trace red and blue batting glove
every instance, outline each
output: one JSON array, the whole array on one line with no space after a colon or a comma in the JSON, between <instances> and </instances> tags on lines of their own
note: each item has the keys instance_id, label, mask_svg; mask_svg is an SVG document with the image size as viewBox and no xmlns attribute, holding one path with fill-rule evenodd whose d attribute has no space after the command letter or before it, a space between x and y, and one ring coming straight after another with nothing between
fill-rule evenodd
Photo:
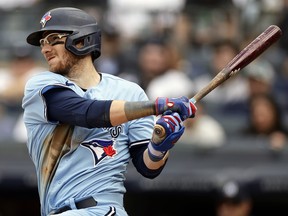
<instances>
[{"instance_id":1,"label":"red and blue batting glove","mask_svg":"<svg viewBox=\"0 0 288 216\"><path fill-rule=\"evenodd\" d=\"M195 117L195 114L197 110L197 108L193 102L189 101L189 100L187 97L183 96L182 97L176 98L170 98L162 97L158 97L155 102L156 111L156 115L158 115L162 114L166 111L168 110L179 113L180 116L182 121L183 121L188 118L192 118Z\"/></svg>"},{"instance_id":2,"label":"red and blue batting glove","mask_svg":"<svg viewBox=\"0 0 288 216\"><path fill-rule=\"evenodd\" d=\"M182 121L180 115L176 112L167 111L164 114L161 118L156 121L156 124L161 125L165 130L166 136L164 140L160 143L154 143L152 139L148 145L148 153L151 160L156 162L161 160L169 149L173 148L174 144L177 142L184 132L185 127L183 126Z\"/></svg>"}]
</instances>

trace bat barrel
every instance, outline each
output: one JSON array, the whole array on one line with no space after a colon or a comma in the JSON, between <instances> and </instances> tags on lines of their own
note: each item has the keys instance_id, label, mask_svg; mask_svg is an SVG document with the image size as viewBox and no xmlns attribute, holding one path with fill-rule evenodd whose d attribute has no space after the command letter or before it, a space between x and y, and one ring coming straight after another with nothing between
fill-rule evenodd
<instances>
[{"instance_id":1,"label":"bat barrel","mask_svg":"<svg viewBox=\"0 0 288 216\"><path fill-rule=\"evenodd\" d=\"M241 51L238 55L234 57L232 61L229 62L227 66L230 70L230 71L239 70L243 69L246 66L254 60L259 56L273 44L282 36L282 32L280 28L275 25L271 25L256 38Z\"/></svg>"}]
</instances>

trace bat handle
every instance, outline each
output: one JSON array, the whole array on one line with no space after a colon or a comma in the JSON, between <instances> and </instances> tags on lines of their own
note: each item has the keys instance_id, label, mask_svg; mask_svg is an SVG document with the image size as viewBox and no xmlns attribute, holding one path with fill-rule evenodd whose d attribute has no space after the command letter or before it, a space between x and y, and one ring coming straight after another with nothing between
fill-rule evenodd
<instances>
[{"instance_id":1,"label":"bat handle","mask_svg":"<svg viewBox=\"0 0 288 216\"><path fill-rule=\"evenodd\" d=\"M153 143L158 144L162 142L166 137L166 132L164 128L165 127L160 126L162 125L156 124L154 127L153 136L152 134L152 139Z\"/></svg>"},{"instance_id":2,"label":"bat handle","mask_svg":"<svg viewBox=\"0 0 288 216\"><path fill-rule=\"evenodd\" d=\"M189 101L193 103L193 104L197 104L195 103L199 100L201 99L199 99L197 100L196 95L194 97L189 99Z\"/></svg>"},{"instance_id":3,"label":"bat handle","mask_svg":"<svg viewBox=\"0 0 288 216\"><path fill-rule=\"evenodd\" d=\"M166 137L166 133L165 128L158 124L157 123L154 127L154 129L152 137L152 141L157 144L157 143L161 143ZM194 97L189 99L192 103L196 104L197 100L196 94ZM201 100L201 98L198 98L198 100Z\"/></svg>"}]
</instances>

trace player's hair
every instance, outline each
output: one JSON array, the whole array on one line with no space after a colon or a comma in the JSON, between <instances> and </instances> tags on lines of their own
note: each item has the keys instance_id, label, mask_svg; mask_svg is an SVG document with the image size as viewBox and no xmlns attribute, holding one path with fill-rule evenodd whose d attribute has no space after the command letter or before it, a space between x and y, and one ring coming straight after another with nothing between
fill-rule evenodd
<instances>
[{"instance_id":1,"label":"player's hair","mask_svg":"<svg viewBox=\"0 0 288 216\"><path fill-rule=\"evenodd\" d=\"M39 30L32 33L27 37L27 42L32 45L36 46L40 46L39 40L42 38L44 32L49 31L61 32L65 32L69 33L65 45L66 49L76 55L86 55L91 53L93 61L99 57L101 53L101 31L95 18L91 15L79 9L70 7L60 7L51 10L45 13L40 21L41 26ZM76 47L76 44L81 41L83 42L83 46L79 47Z\"/></svg>"}]
</instances>

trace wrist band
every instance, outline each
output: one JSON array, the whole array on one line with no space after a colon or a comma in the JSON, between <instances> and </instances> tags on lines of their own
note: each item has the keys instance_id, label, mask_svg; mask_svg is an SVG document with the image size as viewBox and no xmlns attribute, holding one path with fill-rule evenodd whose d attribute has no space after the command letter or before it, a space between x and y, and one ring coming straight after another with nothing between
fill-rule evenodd
<instances>
[{"instance_id":1,"label":"wrist band","mask_svg":"<svg viewBox=\"0 0 288 216\"><path fill-rule=\"evenodd\" d=\"M167 151L162 152L160 151L155 150L153 147L152 143L150 142L148 145L148 155L150 159L154 162L157 162L163 159L165 156L167 152Z\"/></svg>"}]
</instances>

